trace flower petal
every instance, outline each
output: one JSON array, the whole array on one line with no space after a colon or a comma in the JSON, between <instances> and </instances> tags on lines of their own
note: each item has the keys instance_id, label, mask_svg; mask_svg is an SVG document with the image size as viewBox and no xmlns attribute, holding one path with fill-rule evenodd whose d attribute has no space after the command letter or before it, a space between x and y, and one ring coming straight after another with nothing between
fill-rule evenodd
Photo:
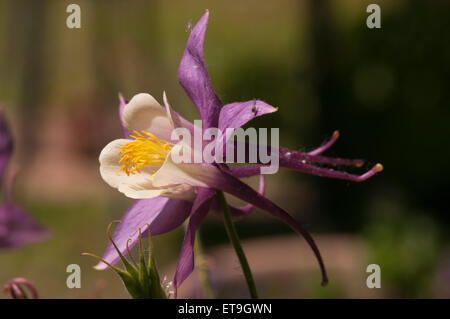
<instances>
[{"instance_id":1,"label":"flower petal","mask_svg":"<svg viewBox=\"0 0 450 319\"><path fill-rule=\"evenodd\" d=\"M125 214L121 222L114 233L113 239L124 256L127 252L126 246L129 238L129 246L130 250L135 245L139 238L137 230L141 228L143 234L147 231L148 226L150 226L150 231L152 236L168 232L181 225L188 216L192 207L192 203L186 201L161 197L151 199L137 200L133 204ZM111 242L104 253L103 259L109 263L114 264L120 259ZM100 261L94 268L102 270L109 267Z\"/></svg>"},{"instance_id":2,"label":"flower petal","mask_svg":"<svg viewBox=\"0 0 450 319\"><path fill-rule=\"evenodd\" d=\"M119 107L119 116L120 122L124 135L125 138L130 138L130 135L128 131L125 127L124 125L123 118L122 113L123 115L123 110L128 102L129 101L126 101L122 95L122 94L119 93L119 102L120 100Z\"/></svg>"},{"instance_id":3,"label":"flower petal","mask_svg":"<svg viewBox=\"0 0 450 319\"><path fill-rule=\"evenodd\" d=\"M218 128L223 135L222 138L217 141L216 149L222 149L224 155L227 150L223 147L234 132L234 129L241 127L254 118L266 114L276 112L278 109L260 100L250 100L252 101L241 102L237 102L225 105L220 112Z\"/></svg>"},{"instance_id":4,"label":"flower petal","mask_svg":"<svg viewBox=\"0 0 450 319\"><path fill-rule=\"evenodd\" d=\"M147 131L157 137L166 141L170 141L171 134L173 129L171 122L164 108L150 95L145 93L141 93L134 96L124 107L122 113L122 118L123 124L127 131L131 133L135 130L139 132L143 130Z\"/></svg>"},{"instance_id":5,"label":"flower petal","mask_svg":"<svg viewBox=\"0 0 450 319\"><path fill-rule=\"evenodd\" d=\"M197 108L203 121L204 128L217 127L218 124L219 114L222 103L216 95L212 87L204 59L204 39L209 16L208 10L198 22L193 29L190 35L182 58L180 64L178 72L178 78L181 85L184 89Z\"/></svg>"},{"instance_id":6,"label":"flower petal","mask_svg":"<svg viewBox=\"0 0 450 319\"><path fill-rule=\"evenodd\" d=\"M353 174L328 168L315 166L306 162L306 160L301 161L297 159L280 155L280 159L279 163L280 167L293 169L299 171L323 177L359 182L365 181L383 170L383 165L379 164L374 165L371 169L360 175ZM356 167L361 160L354 160L356 164L345 164L348 165L356 165Z\"/></svg>"},{"instance_id":7,"label":"flower petal","mask_svg":"<svg viewBox=\"0 0 450 319\"><path fill-rule=\"evenodd\" d=\"M212 200L215 194L215 190L208 188L199 188L197 197L192 207L191 215L177 264L173 282L175 288L179 287L182 283L192 272L194 268L194 258L193 249L195 241L195 235L198 228L206 216L210 208Z\"/></svg>"},{"instance_id":8,"label":"flower petal","mask_svg":"<svg viewBox=\"0 0 450 319\"><path fill-rule=\"evenodd\" d=\"M194 189L189 185L181 185L173 183L167 183L156 187L153 182L152 174L142 168L141 173L128 175L120 170L120 156L118 153L121 146L130 141L126 139L118 139L109 143L102 151L99 158L100 164L100 173L103 179L112 187L116 188L130 198L141 199L152 198L162 196L187 200L192 201L195 197Z\"/></svg>"},{"instance_id":9,"label":"flower petal","mask_svg":"<svg viewBox=\"0 0 450 319\"><path fill-rule=\"evenodd\" d=\"M100 173L105 182L109 184L111 187L118 188L121 183L125 183L131 185L146 184L151 178L151 174L150 174L144 170L139 174L129 175L129 176L125 173L120 171L121 166L119 162L121 157L119 153L121 146L131 141L127 139L118 139L107 144L101 152L99 157L100 167Z\"/></svg>"},{"instance_id":10,"label":"flower petal","mask_svg":"<svg viewBox=\"0 0 450 319\"><path fill-rule=\"evenodd\" d=\"M156 188L150 181L142 184L129 184L123 183L119 185L118 190L126 195L127 197L135 199L147 199L161 196L180 199L193 202L196 196L195 188L189 185L170 185L166 187Z\"/></svg>"},{"instance_id":11,"label":"flower petal","mask_svg":"<svg viewBox=\"0 0 450 319\"><path fill-rule=\"evenodd\" d=\"M270 113L276 112L278 108L272 106L262 101L258 100L250 100L252 101L241 102L237 102L225 105L220 111L219 122L219 130L224 131L228 128L236 128L240 127L244 125L251 120L256 117Z\"/></svg>"},{"instance_id":12,"label":"flower petal","mask_svg":"<svg viewBox=\"0 0 450 319\"><path fill-rule=\"evenodd\" d=\"M186 128L193 134L194 130L199 130L201 135L201 129L190 122L184 118L178 113L174 111L170 104L169 104L167 96L165 92L163 92L163 100L165 109L168 117L171 122L172 126L175 128L183 127Z\"/></svg>"},{"instance_id":13,"label":"flower petal","mask_svg":"<svg viewBox=\"0 0 450 319\"><path fill-rule=\"evenodd\" d=\"M294 218L281 208L260 194L231 174L220 166L219 167L222 173L220 176L216 175L214 179L209 179L205 182L209 183L209 187L222 190L268 212L272 215L280 219L290 226L294 230L303 236L313 251L318 261L322 275L322 284L326 284L328 280L322 258L318 249L312 237Z\"/></svg>"},{"instance_id":14,"label":"flower petal","mask_svg":"<svg viewBox=\"0 0 450 319\"><path fill-rule=\"evenodd\" d=\"M261 174L261 170L262 164L256 164L258 165L254 165L242 167L229 167L230 173L234 176L239 178L250 177Z\"/></svg>"},{"instance_id":15,"label":"flower petal","mask_svg":"<svg viewBox=\"0 0 450 319\"><path fill-rule=\"evenodd\" d=\"M0 110L0 186L6 171L6 168L9 162L13 149L13 143L11 134L3 114L3 110Z\"/></svg>"},{"instance_id":16,"label":"flower petal","mask_svg":"<svg viewBox=\"0 0 450 319\"><path fill-rule=\"evenodd\" d=\"M279 158L279 167L292 169L303 172L324 177L360 182L368 179L383 170L383 165L379 164L374 165L371 169L360 175L353 174L324 167L316 166L310 163L321 163L336 166L340 165L360 167L364 162L362 159L352 159L334 158L318 155L311 155L308 153L303 153L282 148L278 148L262 145L257 145L256 148L265 148L264 153L271 154L274 152L278 152ZM232 174L239 177L248 177L258 175L260 174L260 169L268 165L260 164L243 167L229 167ZM247 161L251 144L245 143L244 147L246 156L245 160ZM237 142L235 141L234 146L235 144L234 150L239 149Z\"/></svg>"},{"instance_id":17,"label":"flower petal","mask_svg":"<svg viewBox=\"0 0 450 319\"><path fill-rule=\"evenodd\" d=\"M22 209L10 203L5 203L0 208L0 248L13 248L40 241L47 239L49 236L49 232L32 217Z\"/></svg>"},{"instance_id":18,"label":"flower petal","mask_svg":"<svg viewBox=\"0 0 450 319\"><path fill-rule=\"evenodd\" d=\"M177 185L184 184L196 187L209 187L209 182L215 180L217 175L222 174L216 167L210 164L202 163L194 164L196 163L176 163L173 158L175 154L179 153L190 147L187 146L181 142L174 146L160 169L155 174L152 180L154 187L167 187L167 185Z\"/></svg>"},{"instance_id":19,"label":"flower petal","mask_svg":"<svg viewBox=\"0 0 450 319\"><path fill-rule=\"evenodd\" d=\"M248 215L254 211L256 207L251 204L249 204L242 207L237 208L230 205L229 206L230 211L231 215L235 218L240 218L244 217ZM259 194L263 196L264 196L265 190L265 178L263 174L261 174L260 177Z\"/></svg>"}]
</instances>

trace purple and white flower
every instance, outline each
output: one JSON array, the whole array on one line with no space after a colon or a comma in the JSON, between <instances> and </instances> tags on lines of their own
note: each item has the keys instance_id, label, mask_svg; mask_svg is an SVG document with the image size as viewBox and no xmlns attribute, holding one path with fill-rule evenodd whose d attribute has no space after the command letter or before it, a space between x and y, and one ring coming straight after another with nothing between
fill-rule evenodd
<instances>
[{"instance_id":1,"label":"purple and white flower","mask_svg":"<svg viewBox=\"0 0 450 319\"><path fill-rule=\"evenodd\" d=\"M204 59L203 47L205 34L210 12L206 12L193 29L190 35L179 67L178 80L199 111L203 124L203 129L195 126L173 110L164 94L162 107L151 95L142 93L136 95L127 103L121 96L119 111L125 137L111 142L102 151L99 158L101 176L110 185L129 197L137 200L125 214L113 237L120 251L125 254L127 250L126 244L131 235L140 227L145 231L149 226L152 236L165 233L177 227L189 218L188 224L174 278L175 287L180 286L193 270L194 266L193 248L196 231L216 202L216 189L246 201L249 205L239 208L229 206L234 217L242 217L250 213L257 207L282 220L304 237L314 252L321 269L323 283L327 283L327 276L321 255L312 237L290 214L264 196L264 177L260 170L267 164L259 163L242 167L234 167L221 163L179 163L174 161L171 153L188 151L194 156L199 150L188 143L173 138L172 132L178 128L184 128L193 133L197 130L216 128L222 131L240 128L255 117L275 112L278 109L260 100L239 102L223 105L212 88ZM334 169L321 167L315 164L361 166L364 161L328 157L320 155L336 141L338 134L337 130L328 142L311 152L305 153L259 145L257 147L266 147L272 152L279 152L279 167L292 169L315 175L353 181L364 181L383 169L380 163L361 175L356 175ZM258 192L242 182L241 178L260 175L261 184ZM116 263L120 258L111 243L107 248L103 259L112 264ZM129 242L130 247L137 242L138 236L132 236ZM99 263L96 269L106 269L107 265ZM218 142L223 143L221 138Z\"/></svg>"}]
</instances>

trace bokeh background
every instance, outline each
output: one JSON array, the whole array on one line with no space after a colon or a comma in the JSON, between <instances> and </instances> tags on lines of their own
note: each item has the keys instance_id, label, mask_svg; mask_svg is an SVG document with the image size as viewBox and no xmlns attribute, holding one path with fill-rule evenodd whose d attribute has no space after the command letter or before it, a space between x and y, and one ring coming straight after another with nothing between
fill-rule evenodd
<instances>
[{"instance_id":1,"label":"bokeh background","mask_svg":"<svg viewBox=\"0 0 450 319\"><path fill-rule=\"evenodd\" d=\"M105 184L98 173L98 154L105 144L121 135L117 111L119 91L129 98L140 92L149 92L161 102L164 89L173 107L191 121L198 118L195 108L177 83L177 68L191 27L208 8L211 12L205 47L206 61L215 91L225 103L259 98L279 108L279 112L253 121L252 126L279 127L283 146L306 151L318 146L338 128L342 136L327 155L367 159L367 168L377 162L384 163L384 172L363 183L353 183L310 176L298 172L282 171L267 179L267 196L294 215L315 235L329 271L330 285L321 288L318 268L312 254L303 241L280 222L260 210L236 224L262 297L313 298L383 298L450 297L450 262L448 192L450 173L448 142L450 113L448 79L450 75L450 2L417 0L378 1L349 0L211 1L202 0L178 1L41 1L1 0L0 5L0 102L11 125L17 145L12 165L20 170L15 191L15 199L52 231L52 239L16 250L0 250L0 284L20 275L34 282L42 298L126 298L127 294L118 279L111 271L98 272L92 268L96 261L79 255L84 251L102 254L107 243L105 229L111 220L119 219L132 202ZM210 215L200 232L216 295L222 297L248 297L246 286L224 230L220 215ZM172 277L183 236L183 227L170 233L155 237L156 256L161 274ZM66 287L66 265L79 264L82 270L82 288L73 290ZM68 29L66 7L73 2L81 6L82 29ZM366 8L372 2L381 6L382 29L368 29ZM202 297L198 276L195 272L180 289L180 297ZM368 290L366 266L373 263L380 265L382 288Z\"/></svg>"}]
</instances>

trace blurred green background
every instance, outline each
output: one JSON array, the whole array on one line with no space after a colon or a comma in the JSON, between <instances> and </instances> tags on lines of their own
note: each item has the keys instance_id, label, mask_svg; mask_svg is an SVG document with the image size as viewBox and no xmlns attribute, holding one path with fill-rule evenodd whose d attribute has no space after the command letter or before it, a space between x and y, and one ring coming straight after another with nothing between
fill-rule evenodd
<instances>
[{"instance_id":1,"label":"blurred green background","mask_svg":"<svg viewBox=\"0 0 450 319\"><path fill-rule=\"evenodd\" d=\"M262 297L314 298L319 297L387 298L450 297L450 263L448 195L450 153L446 146L450 130L450 117L448 79L450 75L450 1L386 1L338 0L222 1L43 1L1 0L0 5L0 102L11 124L16 143L13 165L20 168L15 195L18 203L27 209L53 232L50 240L20 249L0 251L0 285L19 275L34 282L42 298L123 298L128 296L112 271L98 272L91 268L96 261L79 255L83 250L102 255L107 243L105 231L110 220L119 219L132 202L105 184L98 173L98 154L105 144L121 135L117 111L119 91L130 99L135 93L148 92L160 101L165 89L173 107L191 121L198 118L195 108L177 82L177 68L191 27L208 8L210 17L205 46L206 61L213 85L224 103L258 98L280 108L278 112L254 121L251 126L279 127L282 146L306 151L318 146L338 128L342 136L327 155L367 159L367 168L380 161L384 166L384 172L363 183L352 183L285 171L267 178L267 196L294 215L315 235L329 270L330 286L320 288L319 273L311 252L285 225L259 210L236 225L242 239ZM247 297L246 286L219 217L211 215L201 230L215 291L220 297ZM161 273L171 279L183 236L181 229L155 238L156 254ZM82 289L66 288L66 266L73 263L80 264L82 271ZM373 263L381 266L382 289L367 289L366 284L366 266ZM68 29L66 7L73 2L81 6L82 29ZM368 29L366 8L372 2L381 6L381 29ZM180 296L202 297L195 273L181 289Z\"/></svg>"}]
</instances>

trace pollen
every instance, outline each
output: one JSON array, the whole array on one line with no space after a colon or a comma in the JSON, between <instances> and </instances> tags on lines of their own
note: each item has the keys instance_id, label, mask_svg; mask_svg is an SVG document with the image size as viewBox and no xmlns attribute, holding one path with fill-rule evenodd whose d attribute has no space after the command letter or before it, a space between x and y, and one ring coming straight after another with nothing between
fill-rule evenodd
<instances>
[{"instance_id":1,"label":"pollen","mask_svg":"<svg viewBox=\"0 0 450 319\"><path fill-rule=\"evenodd\" d=\"M173 144L157 138L152 134L146 131L134 131L130 136L133 140L120 147L119 155L122 157L119 162L121 165L120 171L125 172L128 176L140 173L144 169L148 169L153 175L162 166L168 154L173 146Z\"/></svg>"}]
</instances>

